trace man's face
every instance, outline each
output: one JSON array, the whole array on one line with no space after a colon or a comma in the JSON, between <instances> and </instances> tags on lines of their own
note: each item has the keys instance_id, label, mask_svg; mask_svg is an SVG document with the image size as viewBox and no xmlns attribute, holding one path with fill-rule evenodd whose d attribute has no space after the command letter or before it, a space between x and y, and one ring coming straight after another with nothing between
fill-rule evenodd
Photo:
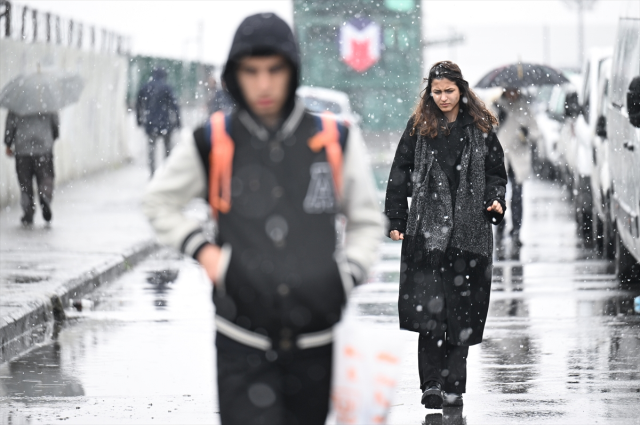
<instances>
[{"instance_id":1,"label":"man's face","mask_svg":"<svg viewBox=\"0 0 640 425\"><path fill-rule=\"evenodd\" d=\"M519 90L516 88L507 88L504 93L507 100L514 101L518 99L520 95Z\"/></svg>"},{"instance_id":2,"label":"man's face","mask_svg":"<svg viewBox=\"0 0 640 425\"><path fill-rule=\"evenodd\" d=\"M279 55L260 57L246 57L240 60L237 73L237 79L244 98L252 112L260 118L272 118L279 115L288 97L290 84L291 72L290 65L283 56Z\"/></svg>"}]
</instances>

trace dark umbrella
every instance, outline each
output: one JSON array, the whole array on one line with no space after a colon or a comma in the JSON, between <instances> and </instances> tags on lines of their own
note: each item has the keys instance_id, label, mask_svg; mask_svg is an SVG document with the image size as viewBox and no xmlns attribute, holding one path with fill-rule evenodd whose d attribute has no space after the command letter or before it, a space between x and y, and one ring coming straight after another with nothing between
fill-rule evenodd
<instances>
[{"instance_id":1,"label":"dark umbrella","mask_svg":"<svg viewBox=\"0 0 640 425\"><path fill-rule=\"evenodd\" d=\"M487 74L477 83L476 88L507 87L513 87L518 88L532 86L552 85L568 83L569 81L561 72L545 65L525 63L518 63L497 68L491 71Z\"/></svg>"}]
</instances>

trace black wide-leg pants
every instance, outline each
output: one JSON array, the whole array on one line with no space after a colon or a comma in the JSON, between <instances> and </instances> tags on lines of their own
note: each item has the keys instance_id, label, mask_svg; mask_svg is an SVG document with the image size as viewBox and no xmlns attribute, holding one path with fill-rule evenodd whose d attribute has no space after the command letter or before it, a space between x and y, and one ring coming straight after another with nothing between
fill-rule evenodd
<instances>
[{"instance_id":1,"label":"black wide-leg pants","mask_svg":"<svg viewBox=\"0 0 640 425\"><path fill-rule=\"evenodd\" d=\"M157 139L162 139L164 146L165 159L169 156L172 148L171 141L171 132L167 132L166 134L155 135L151 134L148 135L148 162L151 174L152 176L156 169L155 156L156 156L155 151L156 147Z\"/></svg>"},{"instance_id":2,"label":"black wide-leg pants","mask_svg":"<svg viewBox=\"0 0 640 425\"><path fill-rule=\"evenodd\" d=\"M511 190L511 200L510 204L512 221L512 228L510 234L519 238L520 231L522 226L523 216L523 187L522 183L518 183L516 179L515 174L511 167L508 167L507 172ZM502 238L506 225L506 221L502 220L498 226L498 235Z\"/></svg>"},{"instance_id":3,"label":"black wide-leg pants","mask_svg":"<svg viewBox=\"0 0 640 425\"><path fill-rule=\"evenodd\" d=\"M217 372L220 416L222 425L280 424L285 425L323 425L328 414L331 383L332 351L332 344L303 350L275 351L268 352L244 345L217 332L216 340L217 356Z\"/></svg>"},{"instance_id":4,"label":"black wide-leg pants","mask_svg":"<svg viewBox=\"0 0 640 425\"><path fill-rule=\"evenodd\" d=\"M24 214L24 218L28 221L32 221L35 211L35 203L33 189L33 180L35 176L38 189L38 194L41 207L44 206L50 207L53 198L54 182L55 176L53 154L44 154L35 156L25 155L16 155L16 167L17 177L21 192L21 204Z\"/></svg>"},{"instance_id":5,"label":"black wide-leg pants","mask_svg":"<svg viewBox=\"0 0 640 425\"><path fill-rule=\"evenodd\" d=\"M427 336L420 334L418 342L418 362L421 390L424 391L428 383L432 381L440 383L444 392L451 393L461 394L466 392L466 381L467 373L466 366L469 347L454 345L447 342L444 336L436 337L429 335Z\"/></svg>"}]
</instances>

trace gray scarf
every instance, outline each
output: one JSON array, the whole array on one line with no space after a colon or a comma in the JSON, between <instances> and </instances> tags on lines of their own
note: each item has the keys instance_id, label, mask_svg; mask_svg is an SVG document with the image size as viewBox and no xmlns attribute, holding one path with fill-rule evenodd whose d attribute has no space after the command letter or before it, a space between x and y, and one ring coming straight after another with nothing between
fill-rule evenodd
<instances>
[{"instance_id":1,"label":"gray scarf","mask_svg":"<svg viewBox=\"0 0 640 425\"><path fill-rule=\"evenodd\" d=\"M428 137L418 136L414 162L412 203L409 213L406 233L411 236L423 236L424 244L427 258L431 258L431 262L438 264L447 248L454 248L486 257L492 259L493 242L491 226L484 213L485 175L485 157L487 153L485 142L486 135L474 125L467 125L465 129L468 141L463 150L460 165L460 182L456 194L455 209L454 213L448 179L435 160L434 153L428 145Z\"/></svg>"}]
</instances>

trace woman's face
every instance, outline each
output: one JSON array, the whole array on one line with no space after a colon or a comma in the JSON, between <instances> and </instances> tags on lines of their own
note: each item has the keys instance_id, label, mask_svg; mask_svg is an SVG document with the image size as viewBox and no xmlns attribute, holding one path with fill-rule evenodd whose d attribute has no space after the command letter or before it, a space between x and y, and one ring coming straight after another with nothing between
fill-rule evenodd
<instances>
[{"instance_id":1,"label":"woman's face","mask_svg":"<svg viewBox=\"0 0 640 425\"><path fill-rule=\"evenodd\" d=\"M443 113L452 111L458 105L460 98L460 91L456 84L452 81L443 77L442 79L437 79L432 81L431 90L431 94L436 104Z\"/></svg>"}]
</instances>

